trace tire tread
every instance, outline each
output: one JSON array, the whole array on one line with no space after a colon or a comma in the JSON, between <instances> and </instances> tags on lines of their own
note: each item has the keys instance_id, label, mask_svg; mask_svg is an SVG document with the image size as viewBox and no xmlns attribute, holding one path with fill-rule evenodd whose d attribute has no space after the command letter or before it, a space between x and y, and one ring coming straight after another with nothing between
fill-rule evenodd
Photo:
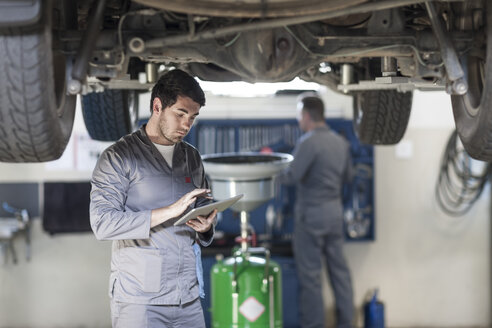
<instances>
[{"instance_id":1,"label":"tire tread","mask_svg":"<svg viewBox=\"0 0 492 328\"><path fill-rule=\"evenodd\" d=\"M356 128L361 142L369 144L389 145L398 143L403 137L407 127L411 109L412 99L412 92L402 93L391 90L379 90L375 91L366 91L357 96L362 97L363 103L363 116L359 126Z\"/></svg>"},{"instance_id":2,"label":"tire tread","mask_svg":"<svg viewBox=\"0 0 492 328\"><path fill-rule=\"evenodd\" d=\"M105 90L104 92L96 93L91 93L83 96L82 105L84 121L89 134L92 139L103 141L114 141L131 132L133 127L130 125L129 115L128 92L124 90Z\"/></svg>"},{"instance_id":3,"label":"tire tread","mask_svg":"<svg viewBox=\"0 0 492 328\"><path fill-rule=\"evenodd\" d=\"M0 70L6 73L5 78L0 81L0 135L2 139L0 143L0 161L9 162L39 162L53 160L60 157L68 141L69 136L63 136L60 125L60 120L56 113L56 105L54 85L53 66L51 58L51 43L50 37L46 35L46 27L27 27L23 28L11 28L0 31ZM67 101L68 110L74 110L74 98ZM68 131L71 131L72 118Z\"/></svg>"}]
</instances>

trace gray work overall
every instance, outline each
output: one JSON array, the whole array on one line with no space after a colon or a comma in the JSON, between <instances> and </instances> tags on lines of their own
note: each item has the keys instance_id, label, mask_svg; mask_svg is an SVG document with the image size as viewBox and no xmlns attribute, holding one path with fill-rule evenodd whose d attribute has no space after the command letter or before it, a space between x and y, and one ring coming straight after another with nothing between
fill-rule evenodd
<instances>
[{"instance_id":1,"label":"gray work overall","mask_svg":"<svg viewBox=\"0 0 492 328\"><path fill-rule=\"evenodd\" d=\"M349 143L326 126L315 129L303 135L294 149L294 159L287 171L279 177L281 183L296 184L295 227L293 241L293 247L300 287L300 296L299 303L302 328L325 327L324 307L322 293L322 260L325 260L336 303L337 327L342 328L351 327L353 316L353 294L350 273L342 251L344 239L343 228L343 207L341 196L343 183L349 181L352 177L352 170Z\"/></svg>"},{"instance_id":2,"label":"gray work overall","mask_svg":"<svg viewBox=\"0 0 492 328\"><path fill-rule=\"evenodd\" d=\"M196 188L208 188L200 156L197 150L185 142L177 143L174 150L172 169L166 162L147 136L143 127L136 132L124 137L104 151L100 157L93 173L90 210L91 225L97 240L113 240L109 293L111 300L113 321L117 327L126 327L130 324L117 316L124 315L134 321L139 316L151 318L151 313L162 311L167 317L188 312L188 318L197 318L195 324L185 323L191 327L204 327L202 310L198 300L199 292L196 267L196 259L193 246L197 238L202 246L207 246L213 241L214 227L207 235L198 234L186 225L173 226L174 220L170 220L156 227L150 228L151 210L172 204L185 194ZM134 327L179 327L184 324L179 317L172 320L173 324L168 326L141 322Z\"/></svg>"}]
</instances>

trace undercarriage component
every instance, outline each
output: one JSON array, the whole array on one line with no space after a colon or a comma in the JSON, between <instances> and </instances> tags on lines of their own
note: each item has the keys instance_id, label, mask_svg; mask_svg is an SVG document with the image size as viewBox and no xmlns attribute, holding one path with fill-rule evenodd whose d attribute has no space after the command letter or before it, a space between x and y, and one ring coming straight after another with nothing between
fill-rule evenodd
<instances>
[{"instance_id":1,"label":"undercarriage component","mask_svg":"<svg viewBox=\"0 0 492 328\"><path fill-rule=\"evenodd\" d=\"M387 76L385 77L378 77L373 80L364 80L360 81L356 84L351 84L345 85L341 84L337 86L337 89L346 93L350 91L380 90L396 90L400 92L404 92L416 90L416 89L426 91L434 91L445 90L446 86L443 82L433 81L429 81L399 76Z\"/></svg>"},{"instance_id":2,"label":"undercarriage component","mask_svg":"<svg viewBox=\"0 0 492 328\"><path fill-rule=\"evenodd\" d=\"M289 0L265 1L261 0L247 1L233 1L201 0L169 0L165 1L155 0L135 0L138 2L156 8L184 13L190 13L195 15L214 16L245 17L271 17L294 16L314 14L322 12L327 12L338 9L356 5L368 1L366 0L332 0L328 1L320 0L306 2L305 0Z\"/></svg>"},{"instance_id":3,"label":"undercarriage component","mask_svg":"<svg viewBox=\"0 0 492 328\"><path fill-rule=\"evenodd\" d=\"M20 101L15 101L16 110L2 98L1 113L7 118L22 114L24 121L37 113L27 114L27 107L57 114L46 126L57 134L54 149L63 149L69 136L59 136L56 131L63 127L64 134L71 125L72 101L73 97L67 97L65 86L69 86L71 93L107 92L113 89L119 95L137 90L148 91L163 72L179 67L204 81L287 82L297 77L310 82L317 82L338 92L357 95L360 112L390 119L382 119L382 128L360 118L358 127L367 142L387 144L397 142L405 125L400 103L409 99L397 92L416 90L445 90L453 94L453 109L458 130L467 150L483 159L492 159L492 134L492 115L485 109L492 107L489 77L491 73L488 47L491 33L485 31L484 7L489 1L481 0L253 0L240 1L220 0L122 0L86 1L56 0L52 2L0 0L1 6L16 6L20 4L52 3L53 25L49 34L38 40L42 46L29 49L27 38L45 27L38 23L29 33L0 31L0 54L4 54L0 61L6 72L13 70L27 72L27 63L17 65L18 57L14 60L10 50L17 47L20 53L36 52L38 60L30 77L40 80L35 83L29 79L17 79L14 71L7 75L1 85L0 96L9 95L14 84L21 90L43 89L46 97L52 91L56 96L56 102L50 99L31 106ZM0 152L3 148L13 161L26 161L23 149L11 150L18 145L8 131L0 141ZM94 105L93 122L98 117L96 113L106 114L104 105ZM49 86L44 77L50 74L56 75L54 86ZM38 74L39 66L45 66L49 73ZM18 139L44 140L30 136ZM368 97L362 105L361 93ZM3 127L9 129L14 120ZM393 114L399 123L396 129Z\"/></svg>"},{"instance_id":4,"label":"undercarriage component","mask_svg":"<svg viewBox=\"0 0 492 328\"><path fill-rule=\"evenodd\" d=\"M96 2L96 6L88 24L88 28L85 32L72 69L71 76L71 80L68 81L68 91L72 94L80 93L82 89L82 84L85 80L89 61L89 59L95 46L95 41L97 36L97 32L101 27L106 0L100 0Z\"/></svg>"},{"instance_id":5,"label":"undercarriage component","mask_svg":"<svg viewBox=\"0 0 492 328\"><path fill-rule=\"evenodd\" d=\"M396 76L397 74L397 64L396 59L392 57L384 56L381 60L381 69L382 75L383 77L388 76Z\"/></svg>"},{"instance_id":6,"label":"undercarriage component","mask_svg":"<svg viewBox=\"0 0 492 328\"><path fill-rule=\"evenodd\" d=\"M300 16L296 14L294 17L278 18L245 23L241 23L224 27L216 28L194 33L190 33L173 36L175 35L150 40L145 43L145 48L159 48L167 46L182 44L185 42L193 42L233 35L237 33L241 33L249 31L258 31L295 25L318 21L348 15L363 13L397 7L421 3L423 0L386 0L367 3L350 7L309 15Z\"/></svg>"},{"instance_id":7,"label":"undercarriage component","mask_svg":"<svg viewBox=\"0 0 492 328\"><path fill-rule=\"evenodd\" d=\"M433 30L440 45L441 57L447 72L447 76L451 83L452 91L453 94L462 95L466 93L468 89L468 85L464 77L464 72L459 61L457 53L454 46L445 31L444 24L441 18L437 13L434 4L430 2L426 2L426 7L432 24Z\"/></svg>"},{"instance_id":8,"label":"undercarriage component","mask_svg":"<svg viewBox=\"0 0 492 328\"><path fill-rule=\"evenodd\" d=\"M153 84L157 82L157 78L158 72L157 65L153 63L146 63L145 68L146 81L147 83L151 83Z\"/></svg>"},{"instance_id":9,"label":"undercarriage component","mask_svg":"<svg viewBox=\"0 0 492 328\"><path fill-rule=\"evenodd\" d=\"M353 82L354 74L354 69L352 65L348 64L344 64L342 65L341 82L342 86L346 86ZM349 90L345 89L342 91L346 92Z\"/></svg>"}]
</instances>

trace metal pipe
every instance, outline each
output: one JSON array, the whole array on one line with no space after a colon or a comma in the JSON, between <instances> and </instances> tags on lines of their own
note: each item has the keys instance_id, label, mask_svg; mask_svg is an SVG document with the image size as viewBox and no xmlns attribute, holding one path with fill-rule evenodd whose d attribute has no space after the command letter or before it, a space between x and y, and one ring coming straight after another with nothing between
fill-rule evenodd
<instances>
[{"instance_id":1,"label":"metal pipe","mask_svg":"<svg viewBox=\"0 0 492 328\"><path fill-rule=\"evenodd\" d=\"M270 251L267 249L264 250L265 256L265 262L264 279L264 283L267 284L268 280L269 273L270 257Z\"/></svg>"},{"instance_id":2,"label":"metal pipe","mask_svg":"<svg viewBox=\"0 0 492 328\"><path fill-rule=\"evenodd\" d=\"M238 298L239 294L238 290L237 271L237 259L239 256L243 256L243 254L239 249L232 254L234 261L233 265L232 290L232 328L238 328L238 315L239 309ZM243 259L244 261L244 256Z\"/></svg>"},{"instance_id":3,"label":"metal pipe","mask_svg":"<svg viewBox=\"0 0 492 328\"><path fill-rule=\"evenodd\" d=\"M237 292L233 292L232 295L232 303L233 301L232 308L232 326L233 328L237 328L238 326L239 311L238 296L239 296Z\"/></svg>"},{"instance_id":4,"label":"metal pipe","mask_svg":"<svg viewBox=\"0 0 492 328\"><path fill-rule=\"evenodd\" d=\"M353 80L354 69L352 65L350 64L344 64L342 65L341 84L344 85L349 85Z\"/></svg>"},{"instance_id":5,"label":"metal pipe","mask_svg":"<svg viewBox=\"0 0 492 328\"><path fill-rule=\"evenodd\" d=\"M439 44L441 55L447 74L448 78L452 83L452 88L455 94L464 95L468 90L468 86L466 81L464 78L465 75L458 57L457 53L451 40L448 36L445 30L444 23L438 14L433 3L426 3L426 7L432 26L435 35Z\"/></svg>"},{"instance_id":6,"label":"metal pipe","mask_svg":"<svg viewBox=\"0 0 492 328\"><path fill-rule=\"evenodd\" d=\"M146 63L145 66L146 77L147 83L155 83L157 80L157 65L154 63Z\"/></svg>"},{"instance_id":7,"label":"metal pipe","mask_svg":"<svg viewBox=\"0 0 492 328\"><path fill-rule=\"evenodd\" d=\"M395 58L394 57L384 56L381 60L381 68L382 76L396 76L397 72L397 63Z\"/></svg>"},{"instance_id":8,"label":"metal pipe","mask_svg":"<svg viewBox=\"0 0 492 328\"><path fill-rule=\"evenodd\" d=\"M275 309L274 290L274 276L270 274L269 279L269 318L270 328L274 328L275 326Z\"/></svg>"},{"instance_id":9,"label":"metal pipe","mask_svg":"<svg viewBox=\"0 0 492 328\"><path fill-rule=\"evenodd\" d=\"M68 90L70 94L76 94L80 92L82 87L82 84L86 77L89 59L89 57L92 53L96 43L97 36L97 32L100 28L102 24L104 11L106 0L95 1L96 5L95 10L93 6L92 8L94 12L90 16L87 29L84 34L80 46L71 74L72 79L68 83Z\"/></svg>"},{"instance_id":10,"label":"metal pipe","mask_svg":"<svg viewBox=\"0 0 492 328\"><path fill-rule=\"evenodd\" d=\"M248 240L247 242L248 234L249 213L245 211L241 211L240 214L240 220L241 240L241 251L246 252L248 248Z\"/></svg>"},{"instance_id":11,"label":"metal pipe","mask_svg":"<svg viewBox=\"0 0 492 328\"><path fill-rule=\"evenodd\" d=\"M236 33L243 32L301 24L305 23L353 14L369 12L397 7L406 6L415 4L432 2L438 0L388 0L384 1L367 3L358 6L336 10L326 13L287 18L264 20L253 23L246 23L213 29L193 34L180 35L154 39L150 40L145 43L145 48L159 48L165 46L178 45L184 42L192 42L221 37Z\"/></svg>"}]
</instances>

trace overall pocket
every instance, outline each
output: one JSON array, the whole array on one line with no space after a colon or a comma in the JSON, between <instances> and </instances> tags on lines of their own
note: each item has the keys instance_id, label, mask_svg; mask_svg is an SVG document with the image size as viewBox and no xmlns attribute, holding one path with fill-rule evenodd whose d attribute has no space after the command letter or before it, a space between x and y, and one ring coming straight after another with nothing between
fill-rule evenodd
<instances>
[{"instance_id":1,"label":"overall pocket","mask_svg":"<svg viewBox=\"0 0 492 328\"><path fill-rule=\"evenodd\" d=\"M162 272L163 260L158 249L149 249L134 247L127 247L120 250L120 261L121 265L120 270L121 283L124 289L131 294L138 296L140 291L146 293L156 293L160 291L162 287L160 284L165 282L165 277L162 276Z\"/></svg>"}]
</instances>

